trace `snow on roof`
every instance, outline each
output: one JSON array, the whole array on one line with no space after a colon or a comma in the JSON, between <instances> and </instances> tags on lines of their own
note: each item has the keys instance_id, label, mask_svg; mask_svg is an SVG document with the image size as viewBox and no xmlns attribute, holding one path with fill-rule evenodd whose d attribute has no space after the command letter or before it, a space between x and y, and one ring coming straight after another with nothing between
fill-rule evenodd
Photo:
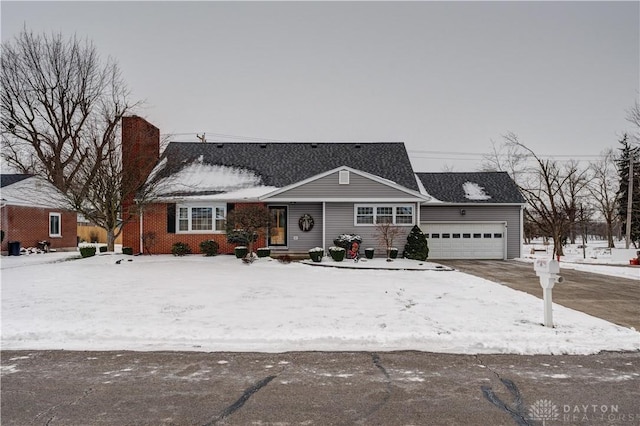
<instances>
[{"instance_id":1,"label":"snow on roof","mask_svg":"<svg viewBox=\"0 0 640 426\"><path fill-rule=\"evenodd\" d=\"M479 186L478 184L473 182L467 181L462 185L465 193L465 198L472 200L487 200L493 198L485 192L484 187Z\"/></svg>"},{"instance_id":2,"label":"snow on roof","mask_svg":"<svg viewBox=\"0 0 640 426\"><path fill-rule=\"evenodd\" d=\"M32 207L54 208L63 209L69 209L69 205L64 197L52 184L45 180L36 176L32 176L3 187L1 193L2 204Z\"/></svg>"},{"instance_id":3,"label":"snow on roof","mask_svg":"<svg viewBox=\"0 0 640 426\"><path fill-rule=\"evenodd\" d=\"M154 185L154 193L159 196L166 196L174 194L191 194L196 195L206 193L226 193L225 198L242 190L246 191L242 198L247 198L250 193L249 189L263 188L257 191L261 194L271 191L274 187L265 187L260 176L249 170L221 165L203 164L201 157L171 176L160 179L158 183ZM152 172L150 176L155 176L164 166L167 162L163 160ZM213 196L207 195L208 200Z\"/></svg>"}]
</instances>

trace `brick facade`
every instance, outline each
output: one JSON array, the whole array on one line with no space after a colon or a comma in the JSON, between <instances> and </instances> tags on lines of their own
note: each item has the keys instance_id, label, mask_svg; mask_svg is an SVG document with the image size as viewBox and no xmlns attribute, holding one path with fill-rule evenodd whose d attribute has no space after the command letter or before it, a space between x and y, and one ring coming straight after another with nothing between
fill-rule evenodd
<instances>
[{"instance_id":1,"label":"brick facade","mask_svg":"<svg viewBox=\"0 0 640 426\"><path fill-rule=\"evenodd\" d=\"M123 117L122 127L123 167L127 176L142 185L159 159L159 129L138 116ZM219 254L231 254L236 245L227 242L226 233L177 233L168 231L168 204L145 204L142 214L142 234L153 233L155 242L148 249L153 254L166 254L171 253L172 245L177 242L187 243L194 253L199 253L199 246L202 241L213 240L219 243ZM134 253L139 253L144 251L140 241L140 216L132 197L123 202L123 217L127 217L129 212L134 215L134 219L123 224L122 239L123 247L131 247ZM266 240L263 236L256 241L254 248L266 246ZM238 209L247 204L236 204Z\"/></svg>"},{"instance_id":2,"label":"brick facade","mask_svg":"<svg viewBox=\"0 0 640 426\"><path fill-rule=\"evenodd\" d=\"M20 241L22 247L37 247L37 243L45 240L50 242L50 248L62 251L67 250L75 250L77 246L77 216L75 212L57 209L23 206L4 205L1 209L1 226L5 234L1 247L3 253L7 253L9 241ZM61 213L61 237L49 237L49 213Z\"/></svg>"},{"instance_id":3,"label":"brick facade","mask_svg":"<svg viewBox=\"0 0 640 426\"><path fill-rule=\"evenodd\" d=\"M202 241L209 240L214 240L220 245L219 254L232 254L236 244L227 243L226 233L211 233L195 234L167 233L167 227L168 213L167 204L151 204L146 206L143 215L143 234L148 233L155 233L155 242L150 248L151 254L166 254L171 253L172 245L177 242L187 243L195 254L200 252L199 246ZM126 247L132 247L134 253L141 252L139 236L140 222L125 224L123 235L123 245ZM266 246L266 240L262 236L255 244L253 249Z\"/></svg>"}]
</instances>

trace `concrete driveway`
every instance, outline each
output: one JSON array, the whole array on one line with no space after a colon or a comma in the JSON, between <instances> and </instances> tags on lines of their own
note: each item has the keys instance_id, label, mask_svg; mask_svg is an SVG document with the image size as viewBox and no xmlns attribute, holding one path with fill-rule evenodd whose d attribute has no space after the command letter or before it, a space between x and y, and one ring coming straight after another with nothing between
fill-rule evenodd
<instances>
[{"instance_id":1,"label":"concrete driveway","mask_svg":"<svg viewBox=\"0 0 640 426\"><path fill-rule=\"evenodd\" d=\"M567 269L563 269L561 264L561 275L565 278L564 282L555 286L553 290L553 302L626 327L632 327L640 331L640 281ZM542 289L533 269L533 265L516 261L484 260L452 260L438 262L444 265L472 275L484 278L518 290L526 292L542 299Z\"/></svg>"}]
</instances>

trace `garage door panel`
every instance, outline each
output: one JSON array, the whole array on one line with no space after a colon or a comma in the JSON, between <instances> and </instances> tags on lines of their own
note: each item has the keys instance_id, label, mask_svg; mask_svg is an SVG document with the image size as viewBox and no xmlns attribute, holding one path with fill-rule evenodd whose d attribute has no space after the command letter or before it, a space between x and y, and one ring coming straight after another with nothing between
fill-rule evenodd
<instances>
[{"instance_id":1,"label":"garage door panel","mask_svg":"<svg viewBox=\"0 0 640 426\"><path fill-rule=\"evenodd\" d=\"M428 236L429 246L429 259L505 259L505 247L506 229L504 223L456 223L432 222L421 224L421 229Z\"/></svg>"}]
</instances>

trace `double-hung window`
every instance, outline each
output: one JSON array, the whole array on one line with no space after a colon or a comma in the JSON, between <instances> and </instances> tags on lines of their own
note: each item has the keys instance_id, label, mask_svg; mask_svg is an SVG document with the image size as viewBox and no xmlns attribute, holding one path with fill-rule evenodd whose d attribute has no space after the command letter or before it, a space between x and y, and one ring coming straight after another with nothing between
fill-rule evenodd
<instances>
[{"instance_id":1,"label":"double-hung window","mask_svg":"<svg viewBox=\"0 0 640 426\"><path fill-rule=\"evenodd\" d=\"M61 237L61 214L59 213L49 213L49 236L52 237Z\"/></svg>"},{"instance_id":2,"label":"double-hung window","mask_svg":"<svg viewBox=\"0 0 640 426\"><path fill-rule=\"evenodd\" d=\"M397 225L413 225L415 222L415 209L413 205L393 205L357 204L355 207L355 226L372 226L377 224L386 223Z\"/></svg>"},{"instance_id":3,"label":"double-hung window","mask_svg":"<svg viewBox=\"0 0 640 426\"><path fill-rule=\"evenodd\" d=\"M177 222L177 229L179 233L190 233L223 232L226 215L226 205L177 205L178 213L176 218Z\"/></svg>"}]
</instances>

